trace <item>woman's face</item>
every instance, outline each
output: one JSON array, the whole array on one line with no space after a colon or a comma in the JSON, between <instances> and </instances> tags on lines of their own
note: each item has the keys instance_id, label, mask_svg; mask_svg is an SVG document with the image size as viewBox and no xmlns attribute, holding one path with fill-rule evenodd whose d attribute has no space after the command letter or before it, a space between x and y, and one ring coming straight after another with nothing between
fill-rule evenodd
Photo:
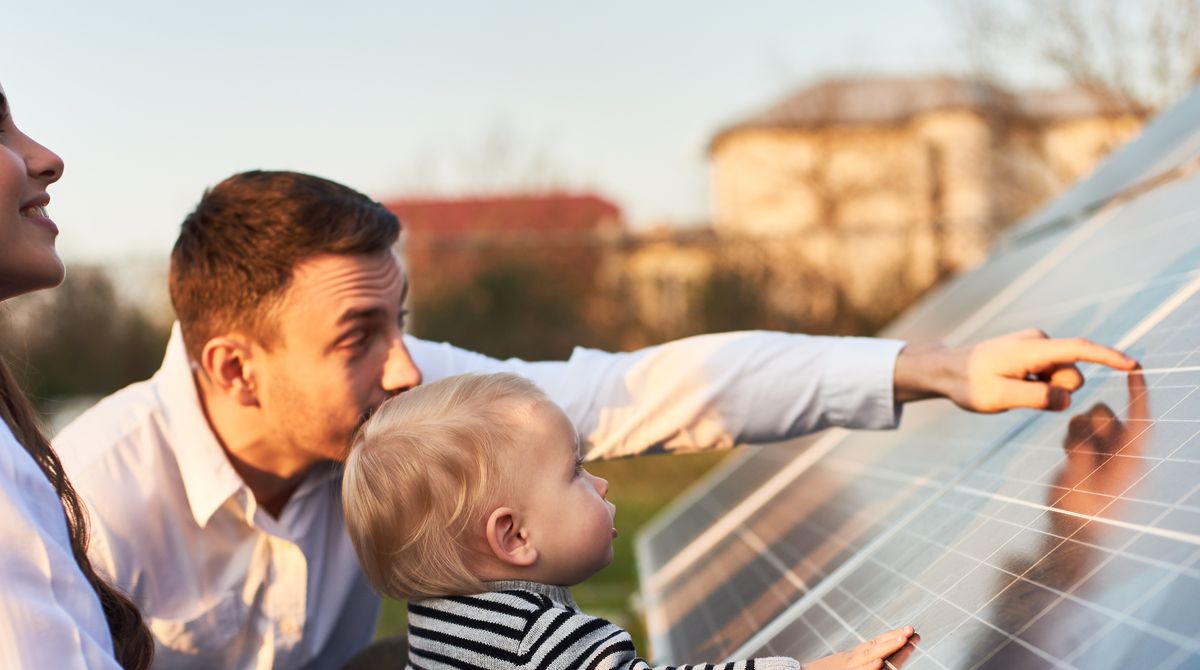
<instances>
[{"instance_id":1,"label":"woman's face","mask_svg":"<svg viewBox=\"0 0 1200 670\"><path fill-rule=\"evenodd\" d=\"M59 157L24 134L15 126L4 91L0 87L0 300L34 290L58 285L64 277L64 267L54 247L58 229L48 216L46 208L50 200L46 188L61 177L64 165Z\"/></svg>"}]
</instances>

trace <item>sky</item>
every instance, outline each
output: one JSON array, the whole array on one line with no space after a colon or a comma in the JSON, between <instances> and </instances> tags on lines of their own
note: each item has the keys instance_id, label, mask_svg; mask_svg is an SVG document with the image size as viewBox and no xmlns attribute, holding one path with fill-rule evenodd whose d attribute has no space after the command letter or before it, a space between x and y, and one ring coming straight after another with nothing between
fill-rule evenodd
<instances>
[{"instance_id":1,"label":"sky","mask_svg":"<svg viewBox=\"0 0 1200 670\"><path fill-rule=\"evenodd\" d=\"M63 156L67 165L63 180L51 188L51 214L62 230L59 249L69 263L166 259L180 223L205 188L238 171L257 168L299 170L335 179L379 199L415 194L447 194L551 185L597 192L621 205L631 226L705 223L711 214L705 145L716 131L825 76L870 73L921 74L967 71L953 0L881 0L635 1L577 2L523 1L495 2L378 0L323 3L267 0L47 2L24 3L0 43L0 76L19 127Z\"/></svg>"}]
</instances>

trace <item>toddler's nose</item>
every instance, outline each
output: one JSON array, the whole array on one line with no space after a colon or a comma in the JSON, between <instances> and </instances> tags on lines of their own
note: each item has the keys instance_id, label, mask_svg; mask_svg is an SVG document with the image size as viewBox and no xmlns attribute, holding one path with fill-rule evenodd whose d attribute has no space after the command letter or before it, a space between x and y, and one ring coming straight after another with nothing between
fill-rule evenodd
<instances>
[{"instance_id":1,"label":"toddler's nose","mask_svg":"<svg viewBox=\"0 0 1200 670\"><path fill-rule=\"evenodd\" d=\"M592 475L594 486L601 497L606 497L609 487L608 481L600 477Z\"/></svg>"}]
</instances>

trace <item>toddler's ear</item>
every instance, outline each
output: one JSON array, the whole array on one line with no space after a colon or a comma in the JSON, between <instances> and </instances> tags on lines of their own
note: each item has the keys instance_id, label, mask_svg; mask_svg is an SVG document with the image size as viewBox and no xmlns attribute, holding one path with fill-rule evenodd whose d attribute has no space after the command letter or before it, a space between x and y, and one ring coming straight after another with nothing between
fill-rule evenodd
<instances>
[{"instance_id":1,"label":"toddler's ear","mask_svg":"<svg viewBox=\"0 0 1200 670\"><path fill-rule=\"evenodd\" d=\"M529 540L527 532L521 525L519 513L512 508L502 507L493 511L487 522L487 539L490 550L497 559L504 563L520 567L529 567L536 562L538 555L537 550Z\"/></svg>"}]
</instances>

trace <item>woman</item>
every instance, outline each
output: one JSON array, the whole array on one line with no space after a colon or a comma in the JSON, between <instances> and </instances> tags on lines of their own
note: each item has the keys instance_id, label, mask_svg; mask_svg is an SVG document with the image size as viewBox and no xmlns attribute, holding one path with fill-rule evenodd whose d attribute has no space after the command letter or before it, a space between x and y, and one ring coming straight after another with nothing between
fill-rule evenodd
<instances>
[{"instance_id":1,"label":"woman","mask_svg":"<svg viewBox=\"0 0 1200 670\"><path fill-rule=\"evenodd\" d=\"M95 573L86 555L88 536L85 511L65 475L60 461L42 432L34 410L6 367L0 364L0 518L0 668L148 668L153 655L153 642L135 606ZM45 189L60 178L64 166L60 158L19 131L13 123L4 91L0 87L0 301L34 290L58 286L65 273L54 246L58 230L45 211L50 199Z\"/></svg>"}]
</instances>

